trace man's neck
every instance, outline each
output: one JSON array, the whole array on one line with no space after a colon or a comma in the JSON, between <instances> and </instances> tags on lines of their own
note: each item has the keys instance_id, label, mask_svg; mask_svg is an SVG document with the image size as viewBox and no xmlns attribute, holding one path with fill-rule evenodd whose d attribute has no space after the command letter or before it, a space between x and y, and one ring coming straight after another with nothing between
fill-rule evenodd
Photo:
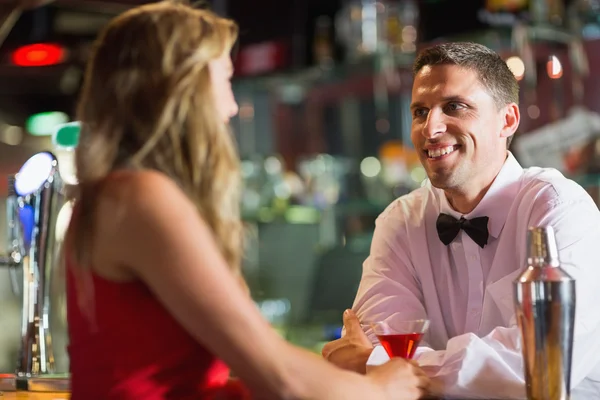
<instances>
[{"instance_id":1,"label":"man's neck","mask_svg":"<svg viewBox=\"0 0 600 400\"><path fill-rule=\"evenodd\" d=\"M454 190L453 189L443 190L449 203L453 209L463 214L467 214L473 211L481 201L497 177L508 157L508 151L506 157L498 167L494 169L490 177L483 178L482 181L477 184L467 183L467 187Z\"/></svg>"},{"instance_id":2,"label":"man's neck","mask_svg":"<svg viewBox=\"0 0 600 400\"><path fill-rule=\"evenodd\" d=\"M483 198L489 189L491 185L492 181L485 187L477 191L472 191L468 193L450 190L445 190L444 192L449 203L453 209L463 214L467 214L473 211L477 206Z\"/></svg>"}]
</instances>

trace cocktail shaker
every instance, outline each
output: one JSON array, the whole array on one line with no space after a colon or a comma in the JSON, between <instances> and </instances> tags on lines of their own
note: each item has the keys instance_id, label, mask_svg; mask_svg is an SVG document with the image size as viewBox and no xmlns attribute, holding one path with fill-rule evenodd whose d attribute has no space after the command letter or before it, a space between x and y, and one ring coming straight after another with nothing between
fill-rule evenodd
<instances>
[{"instance_id":1,"label":"cocktail shaker","mask_svg":"<svg viewBox=\"0 0 600 400\"><path fill-rule=\"evenodd\" d=\"M576 281L561 268L554 231L550 226L529 228L527 239L528 252L526 269L514 282L514 296L517 320L521 333L524 368L527 396L529 400L570 400L571 368L576 297Z\"/></svg>"}]
</instances>

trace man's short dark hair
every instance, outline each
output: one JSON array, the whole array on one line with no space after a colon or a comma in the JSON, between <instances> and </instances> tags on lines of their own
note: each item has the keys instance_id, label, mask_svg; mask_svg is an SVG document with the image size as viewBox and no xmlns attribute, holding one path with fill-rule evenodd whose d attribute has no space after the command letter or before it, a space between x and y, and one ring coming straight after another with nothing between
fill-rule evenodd
<instances>
[{"instance_id":1,"label":"man's short dark hair","mask_svg":"<svg viewBox=\"0 0 600 400\"><path fill-rule=\"evenodd\" d=\"M480 44L469 42L450 42L433 46L425 49L419 53L413 67L413 72L415 76L424 66L434 65L454 64L476 72L481 82L493 98L498 108L505 106L511 103L519 104L519 86L517 80L504 60L494 51ZM507 139L507 147L512 140L512 136Z\"/></svg>"}]
</instances>

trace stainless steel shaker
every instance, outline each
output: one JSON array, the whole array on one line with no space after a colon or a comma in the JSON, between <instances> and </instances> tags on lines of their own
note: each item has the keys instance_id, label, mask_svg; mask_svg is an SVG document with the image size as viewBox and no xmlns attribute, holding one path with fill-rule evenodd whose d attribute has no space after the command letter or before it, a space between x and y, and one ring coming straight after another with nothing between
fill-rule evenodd
<instances>
[{"instance_id":1,"label":"stainless steel shaker","mask_svg":"<svg viewBox=\"0 0 600 400\"><path fill-rule=\"evenodd\" d=\"M528 400L570 400L571 367L576 297L576 281L561 268L554 231L549 225L543 227L533 227L528 230L527 244L528 248L527 265L524 271L514 282L514 296L517 320L521 333L525 380Z\"/></svg>"}]
</instances>

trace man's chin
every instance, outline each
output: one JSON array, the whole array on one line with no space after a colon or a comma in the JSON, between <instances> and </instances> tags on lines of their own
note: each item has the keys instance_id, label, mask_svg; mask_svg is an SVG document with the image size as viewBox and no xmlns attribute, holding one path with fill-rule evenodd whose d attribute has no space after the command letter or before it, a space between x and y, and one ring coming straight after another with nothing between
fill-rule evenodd
<instances>
[{"instance_id":1,"label":"man's chin","mask_svg":"<svg viewBox=\"0 0 600 400\"><path fill-rule=\"evenodd\" d=\"M446 175L436 174L430 174L429 173L428 178L432 186L439 189L444 190L450 188L451 177Z\"/></svg>"}]
</instances>

